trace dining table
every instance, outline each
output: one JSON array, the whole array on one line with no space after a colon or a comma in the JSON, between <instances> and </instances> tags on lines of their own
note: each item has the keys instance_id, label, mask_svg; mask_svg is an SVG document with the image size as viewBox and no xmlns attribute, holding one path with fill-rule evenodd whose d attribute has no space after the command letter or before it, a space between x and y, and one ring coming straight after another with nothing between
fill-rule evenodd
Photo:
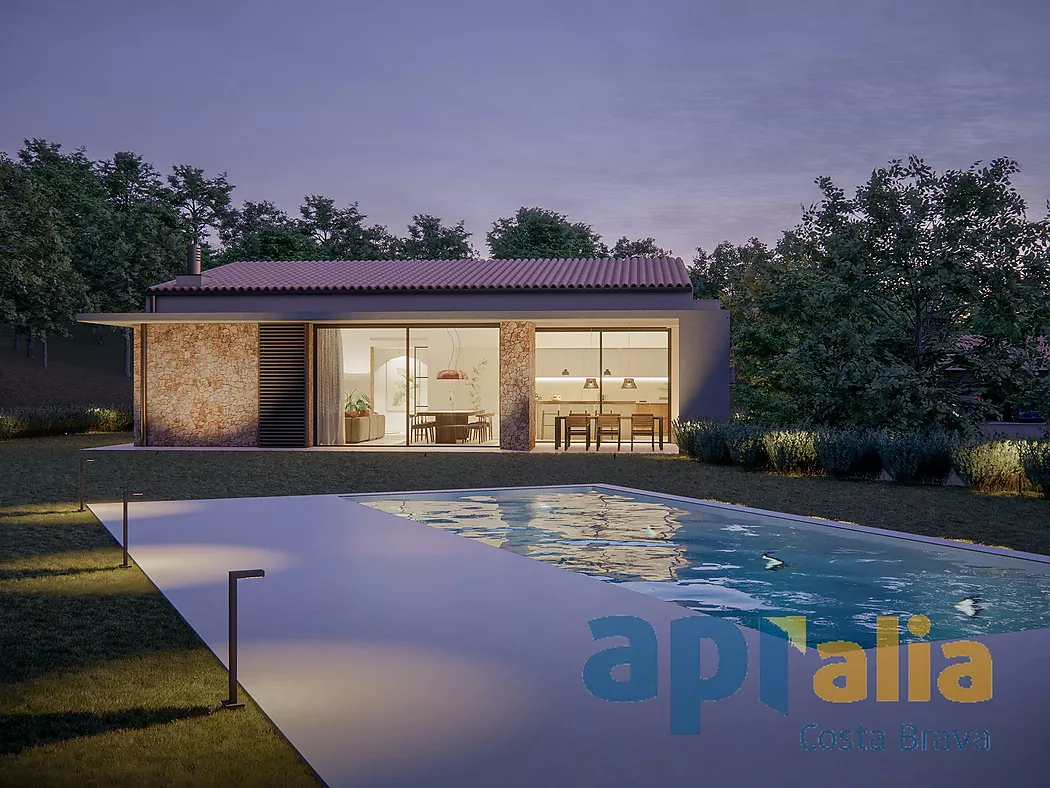
<instances>
[{"instance_id":1,"label":"dining table","mask_svg":"<svg viewBox=\"0 0 1050 788\"><path fill-rule=\"evenodd\" d=\"M438 410L428 409L418 411L418 415L432 417L435 422L435 430L434 443L439 444L454 444L461 441L465 441L467 436L467 427L471 416L481 413L480 409L454 409Z\"/></svg>"},{"instance_id":2,"label":"dining table","mask_svg":"<svg viewBox=\"0 0 1050 788\"><path fill-rule=\"evenodd\" d=\"M554 420L555 440L555 450L560 449L562 444L562 437L565 419L569 416L567 415L557 415ZM657 426L657 435L659 448L662 452L664 445L664 417L660 416L654 416L654 421ZM598 414L587 414L587 418L592 422L590 428L593 432L594 425L597 423ZM631 418L631 414L620 414L621 426L624 420L630 422ZM566 446L568 446L568 440L566 435ZM628 441L630 433L628 428ZM601 414L604 415L616 415L614 414Z\"/></svg>"}]
</instances>

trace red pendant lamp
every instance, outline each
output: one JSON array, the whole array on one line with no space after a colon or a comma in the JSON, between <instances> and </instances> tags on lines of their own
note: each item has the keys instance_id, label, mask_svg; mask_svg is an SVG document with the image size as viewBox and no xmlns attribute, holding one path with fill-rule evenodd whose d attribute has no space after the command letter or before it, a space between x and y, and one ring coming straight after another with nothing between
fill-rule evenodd
<instances>
[{"instance_id":1,"label":"red pendant lamp","mask_svg":"<svg viewBox=\"0 0 1050 788\"><path fill-rule=\"evenodd\" d=\"M453 349L448 368L443 369L438 372L436 378L439 380L466 380L468 376L464 371L456 367L455 362L458 355L458 330L454 338L452 330L446 329L451 340Z\"/></svg>"}]
</instances>

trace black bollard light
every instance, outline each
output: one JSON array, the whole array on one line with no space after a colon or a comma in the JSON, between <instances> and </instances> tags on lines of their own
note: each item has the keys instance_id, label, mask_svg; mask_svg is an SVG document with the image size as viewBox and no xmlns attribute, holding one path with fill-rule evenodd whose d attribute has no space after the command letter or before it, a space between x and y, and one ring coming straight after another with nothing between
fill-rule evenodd
<instances>
[{"instance_id":1,"label":"black bollard light","mask_svg":"<svg viewBox=\"0 0 1050 788\"><path fill-rule=\"evenodd\" d=\"M228 614L229 632L228 652L229 674L228 698L222 701L222 707L227 709L240 708L245 705L238 701L237 678L237 580L244 578L260 578L265 577L265 571L260 569L252 570L230 570L229 575L229 585L228 596L229 610Z\"/></svg>"},{"instance_id":2,"label":"black bollard light","mask_svg":"<svg viewBox=\"0 0 1050 788\"><path fill-rule=\"evenodd\" d=\"M143 496L145 492L124 490L123 495L123 559L122 568L127 568L131 565L129 563L128 544L128 500L129 496Z\"/></svg>"},{"instance_id":3,"label":"black bollard light","mask_svg":"<svg viewBox=\"0 0 1050 788\"><path fill-rule=\"evenodd\" d=\"M85 467L86 463L97 461L97 458L88 458L81 454L79 460L79 512L85 511Z\"/></svg>"}]
</instances>

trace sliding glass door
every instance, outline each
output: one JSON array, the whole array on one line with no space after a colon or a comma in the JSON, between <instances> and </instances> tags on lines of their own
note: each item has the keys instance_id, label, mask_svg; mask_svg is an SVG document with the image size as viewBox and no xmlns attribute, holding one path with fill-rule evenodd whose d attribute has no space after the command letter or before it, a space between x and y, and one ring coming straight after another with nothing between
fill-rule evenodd
<instances>
[{"instance_id":1,"label":"sliding glass door","mask_svg":"<svg viewBox=\"0 0 1050 788\"><path fill-rule=\"evenodd\" d=\"M626 422L633 413L662 416L666 438L670 422L670 329L586 329L538 329L536 333L536 378L537 436L540 441L554 440L554 424L557 416L573 413L613 413L621 415Z\"/></svg>"},{"instance_id":2,"label":"sliding glass door","mask_svg":"<svg viewBox=\"0 0 1050 788\"><path fill-rule=\"evenodd\" d=\"M315 338L316 392L315 407L315 441L318 446L365 445L499 445L499 332L497 327L449 326L317 327Z\"/></svg>"}]
</instances>

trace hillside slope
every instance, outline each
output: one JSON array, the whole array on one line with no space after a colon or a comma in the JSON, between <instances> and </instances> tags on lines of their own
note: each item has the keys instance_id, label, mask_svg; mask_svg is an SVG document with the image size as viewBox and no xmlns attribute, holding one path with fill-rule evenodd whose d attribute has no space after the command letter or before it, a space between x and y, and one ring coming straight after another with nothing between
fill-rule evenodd
<instances>
[{"instance_id":1,"label":"hillside slope","mask_svg":"<svg viewBox=\"0 0 1050 788\"><path fill-rule=\"evenodd\" d=\"M49 366L45 369L41 364L39 344L34 344L34 358L25 357L25 336L19 337L19 350L14 352L11 328L4 325L0 331L0 408L46 405L93 405L116 404L131 405L133 394L132 378L123 376L124 343L122 335L111 328L103 328L103 344L95 344L92 327L79 324L71 328L71 337L54 337L49 344Z\"/></svg>"}]
</instances>

